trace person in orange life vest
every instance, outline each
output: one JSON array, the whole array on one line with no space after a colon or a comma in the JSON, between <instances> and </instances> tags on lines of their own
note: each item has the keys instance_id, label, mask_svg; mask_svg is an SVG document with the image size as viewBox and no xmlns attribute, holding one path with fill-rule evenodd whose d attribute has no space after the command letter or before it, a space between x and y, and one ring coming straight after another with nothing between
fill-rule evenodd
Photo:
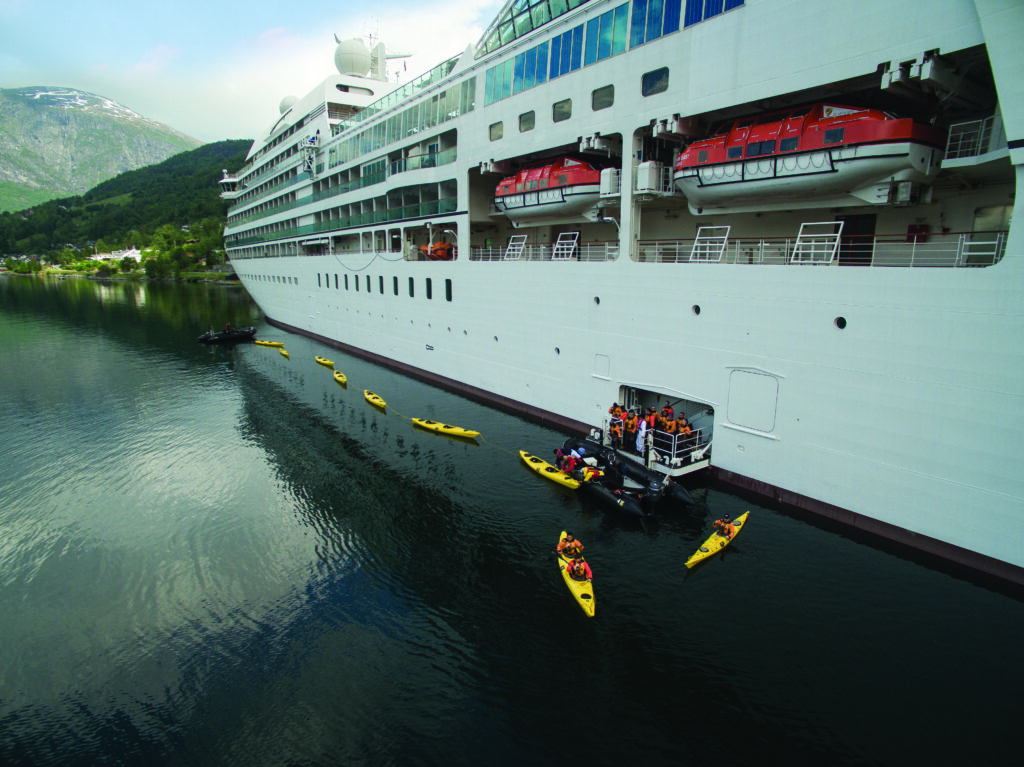
<instances>
[{"instance_id":1,"label":"person in orange life vest","mask_svg":"<svg viewBox=\"0 0 1024 767\"><path fill-rule=\"evenodd\" d=\"M621 407L617 403L613 403L612 407L608 411L612 418L616 418L621 420L623 416L623 411Z\"/></svg>"},{"instance_id":2,"label":"person in orange life vest","mask_svg":"<svg viewBox=\"0 0 1024 767\"><path fill-rule=\"evenodd\" d=\"M622 429L621 421L613 420L609 426L609 432L611 440L611 446L616 449L621 445Z\"/></svg>"},{"instance_id":3,"label":"person in orange life vest","mask_svg":"<svg viewBox=\"0 0 1024 767\"><path fill-rule=\"evenodd\" d=\"M634 412L630 410L627 415L625 423L625 440L627 445L631 445L635 443L636 437L636 433L638 426L638 420Z\"/></svg>"},{"instance_id":4,"label":"person in orange life vest","mask_svg":"<svg viewBox=\"0 0 1024 767\"><path fill-rule=\"evenodd\" d=\"M731 539L736 533L735 525L732 523L730 515L726 514L719 520L716 520L713 524L714 527L718 529L719 534L724 536L728 539Z\"/></svg>"},{"instance_id":5,"label":"person in orange life vest","mask_svg":"<svg viewBox=\"0 0 1024 767\"><path fill-rule=\"evenodd\" d=\"M581 580L592 581L592 571L588 563L581 557L577 556L574 560L567 565L567 571L574 580Z\"/></svg>"},{"instance_id":6,"label":"person in orange life vest","mask_svg":"<svg viewBox=\"0 0 1024 767\"><path fill-rule=\"evenodd\" d=\"M672 420L674 417L674 411L669 402L666 400L660 412L663 417L668 420Z\"/></svg>"},{"instance_id":7,"label":"person in orange life vest","mask_svg":"<svg viewBox=\"0 0 1024 767\"><path fill-rule=\"evenodd\" d=\"M648 429L652 429L656 428L658 415L655 407L651 406L653 407L649 407L646 418Z\"/></svg>"},{"instance_id":8,"label":"person in orange life vest","mask_svg":"<svg viewBox=\"0 0 1024 767\"><path fill-rule=\"evenodd\" d=\"M684 415L680 414L677 419L676 429L677 433L683 436L690 436L691 432L687 419Z\"/></svg>"},{"instance_id":9,"label":"person in orange life vest","mask_svg":"<svg viewBox=\"0 0 1024 767\"><path fill-rule=\"evenodd\" d=\"M666 418L663 423L663 431L669 434L675 434L677 430L677 423L674 419Z\"/></svg>"},{"instance_id":10,"label":"person in orange life vest","mask_svg":"<svg viewBox=\"0 0 1024 767\"><path fill-rule=\"evenodd\" d=\"M584 547L582 543L575 539L572 533L567 532L565 537L559 543L557 549L559 554L564 554L567 558L576 557L580 555Z\"/></svg>"},{"instance_id":11,"label":"person in orange life vest","mask_svg":"<svg viewBox=\"0 0 1024 767\"><path fill-rule=\"evenodd\" d=\"M600 478L603 474L603 472L595 467L585 465L582 470L583 480L585 482L593 481Z\"/></svg>"}]
</instances>

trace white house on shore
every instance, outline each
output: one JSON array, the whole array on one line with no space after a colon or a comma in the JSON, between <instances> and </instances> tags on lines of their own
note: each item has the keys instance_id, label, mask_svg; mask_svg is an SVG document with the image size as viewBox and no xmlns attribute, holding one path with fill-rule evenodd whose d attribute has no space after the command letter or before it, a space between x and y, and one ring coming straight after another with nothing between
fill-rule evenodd
<instances>
[{"instance_id":1,"label":"white house on shore","mask_svg":"<svg viewBox=\"0 0 1024 767\"><path fill-rule=\"evenodd\" d=\"M131 258L137 262L141 262L141 252L135 247L127 250L117 250L110 253L99 253L92 256L90 260L99 260L103 261L110 260L120 261L127 257Z\"/></svg>"}]
</instances>

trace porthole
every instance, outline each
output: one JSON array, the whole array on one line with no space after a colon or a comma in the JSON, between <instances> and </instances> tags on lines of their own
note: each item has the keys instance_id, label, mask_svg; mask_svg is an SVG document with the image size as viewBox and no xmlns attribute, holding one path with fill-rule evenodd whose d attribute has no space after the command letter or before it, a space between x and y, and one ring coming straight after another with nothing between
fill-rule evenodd
<instances>
[{"instance_id":1,"label":"porthole","mask_svg":"<svg viewBox=\"0 0 1024 767\"><path fill-rule=\"evenodd\" d=\"M695 304L692 307L692 312L693 312L695 316L699 316L701 312L701 308L699 305Z\"/></svg>"},{"instance_id":2,"label":"porthole","mask_svg":"<svg viewBox=\"0 0 1024 767\"><path fill-rule=\"evenodd\" d=\"M555 347L554 352L555 350L556 355L560 355L560 351L559 347Z\"/></svg>"},{"instance_id":3,"label":"porthole","mask_svg":"<svg viewBox=\"0 0 1024 767\"><path fill-rule=\"evenodd\" d=\"M847 322L846 318L841 316L837 316L834 321L835 328L842 330L846 328Z\"/></svg>"},{"instance_id":4,"label":"porthole","mask_svg":"<svg viewBox=\"0 0 1024 767\"><path fill-rule=\"evenodd\" d=\"M600 297L595 295L594 300L595 305L599 305L600 303Z\"/></svg>"}]
</instances>

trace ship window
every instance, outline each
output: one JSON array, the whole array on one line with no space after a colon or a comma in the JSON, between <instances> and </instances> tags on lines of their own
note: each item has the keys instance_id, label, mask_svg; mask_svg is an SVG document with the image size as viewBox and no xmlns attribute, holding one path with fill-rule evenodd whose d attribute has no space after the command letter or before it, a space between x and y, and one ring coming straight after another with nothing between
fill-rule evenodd
<instances>
[{"instance_id":1,"label":"ship window","mask_svg":"<svg viewBox=\"0 0 1024 767\"><path fill-rule=\"evenodd\" d=\"M641 89L642 95L646 97L664 92L668 89L669 75L669 70L666 66L646 73L642 76Z\"/></svg>"},{"instance_id":2,"label":"ship window","mask_svg":"<svg viewBox=\"0 0 1024 767\"><path fill-rule=\"evenodd\" d=\"M831 129L826 129L824 137L824 144L827 145L841 143L844 138L844 128L835 128Z\"/></svg>"},{"instance_id":3,"label":"ship window","mask_svg":"<svg viewBox=\"0 0 1024 767\"><path fill-rule=\"evenodd\" d=\"M384 293L384 280L383 275L379 276L379 291L382 296Z\"/></svg>"},{"instance_id":4,"label":"ship window","mask_svg":"<svg viewBox=\"0 0 1024 767\"><path fill-rule=\"evenodd\" d=\"M519 128L520 132L526 132L534 129L535 125L535 113L532 109L531 111L524 113L519 116Z\"/></svg>"},{"instance_id":5,"label":"ship window","mask_svg":"<svg viewBox=\"0 0 1024 767\"><path fill-rule=\"evenodd\" d=\"M798 137L790 137L781 140L779 144L779 152L793 151L798 148Z\"/></svg>"},{"instance_id":6,"label":"ship window","mask_svg":"<svg viewBox=\"0 0 1024 767\"><path fill-rule=\"evenodd\" d=\"M449 278L445 280L445 285L446 301L451 302L453 295L452 284L452 280Z\"/></svg>"},{"instance_id":7,"label":"ship window","mask_svg":"<svg viewBox=\"0 0 1024 767\"><path fill-rule=\"evenodd\" d=\"M743 151L743 146L734 146L728 148L727 153L727 159L737 159L742 157Z\"/></svg>"},{"instance_id":8,"label":"ship window","mask_svg":"<svg viewBox=\"0 0 1024 767\"><path fill-rule=\"evenodd\" d=\"M336 290L338 289L339 285L338 275L334 273L334 286Z\"/></svg>"},{"instance_id":9,"label":"ship window","mask_svg":"<svg viewBox=\"0 0 1024 767\"><path fill-rule=\"evenodd\" d=\"M347 292L349 289L349 285L348 274L344 275L344 287Z\"/></svg>"},{"instance_id":10,"label":"ship window","mask_svg":"<svg viewBox=\"0 0 1024 767\"><path fill-rule=\"evenodd\" d=\"M536 189L538 184L538 180L528 180L525 184L525 191L531 191Z\"/></svg>"},{"instance_id":11,"label":"ship window","mask_svg":"<svg viewBox=\"0 0 1024 767\"><path fill-rule=\"evenodd\" d=\"M708 158L708 150L700 150L698 153L697 162L702 163L706 162Z\"/></svg>"},{"instance_id":12,"label":"ship window","mask_svg":"<svg viewBox=\"0 0 1024 767\"><path fill-rule=\"evenodd\" d=\"M568 185L568 178L567 174L559 174L556 181L556 185Z\"/></svg>"},{"instance_id":13,"label":"ship window","mask_svg":"<svg viewBox=\"0 0 1024 767\"><path fill-rule=\"evenodd\" d=\"M760 142L754 142L747 145L746 150L747 157L761 156L774 153L775 149L775 141L764 141Z\"/></svg>"},{"instance_id":14,"label":"ship window","mask_svg":"<svg viewBox=\"0 0 1024 767\"><path fill-rule=\"evenodd\" d=\"M371 284L371 279L369 275L366 275L365 279L366 287L366 292L370 293L372 291Z\"/></svg>"},{"instance_id":15,"label":"ship window","mask_svg":"<svg viewBox=\"0 0 1024 767\"><path fill-rule=\"evenodd\" d=\"M572 99L565 99L553 104L552 109L552 118L553 122L558 122L566 120L570 118L572 113Z\"/></svg>"},{"instance_id":16,"label":"ship window","mask_svg":"<svg viewBox=\"0 0 1024 767\"><path fill-rule=\"evenodd\" d=\"M393 280L393 292L396 297L399 293L399 284L398 277L394 275Z\"/></svg>"},{"instance_id":17,"label":"ship window","mask_svg":"<svg viewBox=\"0 0 1024 767\"><path fill-rule=\"evenodd\" d=\"M318 273L318 287L322 287L321 282L321 275L322 274Z\"/></svg>"},{"instance_id":18,"label":"ship window","mask_svg":"<svg viewBox=\"0 0 1024 767\"><path fill-rule=\"evenodd\" d=\"M612 106L614 102L614 85L608 85L592 91L592 109L596 111L608 108Z\"/></svg>"},{"instance_id":19,"label":"ship window","mask_svg":"<svg viewBox=\"0 0 1024 767\"><path fill-rule=\"evenodd\" d=\"M503 122L499 121L490 125L489 132L490 140L494 141L502 139L503 135Z\"/></svg>"},{"instance_id":20,"label":"ship window","mask_svg":"<svg viewBox=\"0 0 1024 767\"><path fill-rule=\"evenodd\" d=\"M359 285L359 280L357 276L355 276L353 282L354 282L355 290L358 292L360 290Z\"/></svg>"},{"instance_id":21,"label":"ship window","mask_svg":"<svg viewBox=\"0 0 1024 767\"><path fill-rule=\"evenodd\" d=\"M429 301L432 299L432 279L429 277L425 279L426 297Z\"/></svg>"},{"instance_id":22,"label":"ship window","mask_svg":"<svg viewBox=\"0 0 1024 767\"><path fill-rule=\"evenodd\" d=\"M414 278L409 276L408 281L408 285L409 297L414 297Z\"/></svg>"}]
</instances>

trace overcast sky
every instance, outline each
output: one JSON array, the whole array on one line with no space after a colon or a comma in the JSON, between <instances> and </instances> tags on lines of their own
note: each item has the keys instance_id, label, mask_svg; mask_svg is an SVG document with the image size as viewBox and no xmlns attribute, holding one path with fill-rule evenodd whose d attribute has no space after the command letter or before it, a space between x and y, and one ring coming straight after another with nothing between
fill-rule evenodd
<instances>
[{"instance_id":1,"label":"overcast sky","mask_svg":"<svg viewBox=\"0 0 1024 767\"><path fill-rule=\"evenodd\" d=\"M411 54L405 77L414 77L476 42L502 5L501 0L302 0L290 3L279 0L163 0L159 2L111 0L0 0L0 89L34 86L73 87L103 96L203 141L254 137L277 118L279 101L287 95L300 96L333 72L334 33L341 39L377 35L391 50Z\"/></svg>"}]
</instances>

